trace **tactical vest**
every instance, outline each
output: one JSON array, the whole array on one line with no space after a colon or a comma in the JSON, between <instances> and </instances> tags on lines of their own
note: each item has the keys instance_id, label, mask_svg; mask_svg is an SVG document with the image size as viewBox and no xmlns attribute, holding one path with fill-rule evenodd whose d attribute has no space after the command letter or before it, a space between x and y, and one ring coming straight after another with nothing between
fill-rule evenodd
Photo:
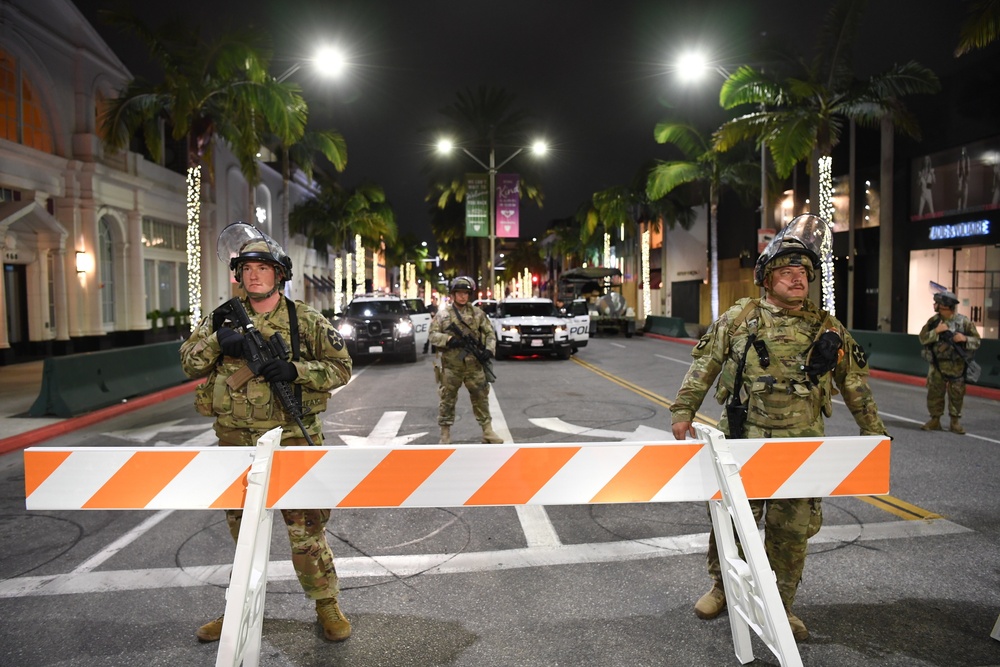
<instances>
[{"instance_id":1,"label":"tactical vest","mask_svg":"<svg viewBox=\"0 0 1000 667\"><path fill-rule=\"evenodd\" d=\"M820 418L821 412L827 416L832 415L832 373L826 373L817 385L810 382L803 369L808 348L818 338L829 318L826 312L795 311L781 316L759 306L759 300L751 299L729 327L729 344L715 397L722 404L733 394L739 361L745 356L739 399L748 406L747 423L765 429L784 430L809 427ZM752 333L755 337L754 343L748 347L747 342Z\"/></svg>"}]
</instances>

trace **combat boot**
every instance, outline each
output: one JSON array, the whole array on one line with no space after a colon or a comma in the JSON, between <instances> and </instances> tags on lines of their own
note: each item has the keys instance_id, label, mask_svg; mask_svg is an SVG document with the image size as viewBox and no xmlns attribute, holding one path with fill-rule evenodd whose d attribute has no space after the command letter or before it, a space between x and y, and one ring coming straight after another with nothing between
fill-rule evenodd
<instances>
[{"instance_id":1,"label":"combat boot","mask_svg":"<svg viewBox=\"0 0 1000 667\"><path fill-rule=\"evenodd\" d=\"M203 625L196 631L196 636L200 642L214 642L220 640L224 619L224 615Z\"/></svg>"},{"instance_id":2,"label":"combat boot","mask_svg":"<svg viewBox=\"0 0 1000 667\"><path fill-rule=\"evenodd\" d=\"M942 430L942 428L939 416L932 416L931 419L921 426L921 430L927 431L938 430Z\"/></svg>"},{"instance_id":3,"label":"combat boot","mask_svg":"<svg viewBox=\"0 0 1000 667\"><path fill-rule=\"evenodd\" d=\"M960 418L955 417L950 419L950 431L957 434L966 434L965 430L962 426L960 422Z\"/></svg>"},{"instance_id":4,"label":"combat boot","mask_svg":"<svg viewBox=\"0 0 1000 667\"><path fill-rule=\"evenodd\" d=\"M451 444L450 425L440 425L440 444Z\"/></svg>"},{"instance_id":5,"label":"combat boot","mask_svg":"<svg viewBox=\"0 0 1000 667\"><path fill-rule=\"evenodd\" d=\"M809 632L804 623L790 611L786 610L787 617L793 636L796 641L803 641L809 638Z\"/></svg>"},{"instance_id":6,"label":"combat boot","mask_svg":"<svg viewBox=\"0 0 1000 667\"><path fill-rule=\"evenodd\" d=\"M710 591L703 595L696 603L694 609L696 616L705 620L709 620L718 616L726 606L726 601L725 592L723 586L720 582L716 582Z\"/></svg>"},{"instance_id":7,"label":"combat boot","mask_svg":"<svg viewBox=\"0 0 1000 667\"><path fill-rule=\"evenodd\" d=\"M491 422L488 422L483 425L483 437L482 442L489 444L500 444L504 442L502 437L500 436L492 429Z\"/></svg>"},{"instance_id":8,"label":"combat boot","mask_svg":"<svg viewBox=\"0 0 1000 667\"><path fill-rule=\"evenodd\" d=\"M317 615L324 631L324 635L327 640L336 642L343 641L350 637L352 629L350 622L339 608L337 598L328 598L316 601L316 607Z\"/></svg>"}]
</instances>

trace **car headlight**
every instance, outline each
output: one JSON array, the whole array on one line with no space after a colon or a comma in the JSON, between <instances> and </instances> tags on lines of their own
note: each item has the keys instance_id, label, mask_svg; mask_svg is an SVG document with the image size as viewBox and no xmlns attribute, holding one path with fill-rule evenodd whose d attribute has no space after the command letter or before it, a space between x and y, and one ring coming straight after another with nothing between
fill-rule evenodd
<instances>
[{"instance_id":1,"label":"car headlight","mask_svg":"<svg viewBox=\"0 0 1000 667\"><path fill-rule=\"evenodd\" d=\"M411 334L413 330L413 326L411 321L402 320L395 324L396 330L399 335L404 336Z\"/></svg>"},{"instance_id":2,"label":"car headlight","mask_svg":"<svg viewBox=\"0 0 1000 667\"><path fill-rule=\"evenodd\" d=\"M568 329L566 325L564 324L560 324L555 326L555 331L565 333Z\"/></svg>"},{"instance_id":3,"label":"car headlight","mask_svg":"<svg viewBox=\"0 0 1000 667\"><path fill-rule=\"evenodd\" d=\"M344 322L338 325L338 330L343 338L354 338L355 334L355 330L353 325L348 322Z\"/></svg>"},{"instance_id":4,"label":"car headlight","mask_svg":"<svg viewBox=\"0 0 1000 667\"><path fill-rule=\"evenodd\" d=\"M513 334L518 332L517 326L509 325L501 325L501 333L506 333Z\"/></svg>"}]
</instances>

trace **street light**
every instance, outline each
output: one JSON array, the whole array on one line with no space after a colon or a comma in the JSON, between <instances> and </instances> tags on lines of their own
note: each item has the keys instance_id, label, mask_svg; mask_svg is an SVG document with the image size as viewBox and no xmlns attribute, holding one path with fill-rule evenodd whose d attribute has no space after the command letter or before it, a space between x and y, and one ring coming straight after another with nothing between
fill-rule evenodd
<instances>
[{"instance_id":1,"label":"street light","mask_svg":"<svg viewBox=\"0 0 1000 667\"><path fill-rule=\"evenodd\" d=\"M496 162L495 148L491 143L487 165L463 146L457 146L471 159L488 172L489 179L488 184L490 194L489 205L489 274L490 278L489 287L490 292L494 293L495 277L496 207L496 189L495 180L497 171L529 147L523 146L517 149L505 159L498 164ZM449 154L456 146L449 138L441 138L437 144L438 153ZM536 140L531 144L530 149L535 156L544 156L547 151L547 144L541 140ZM496 294L492 295L496 298Z\"/></svg>"},{"instance_id":2,"label":"street light","mask_svg":"<svg viewBox=\"0 0 1000 667\"><path fill-rule=\"evenodd\" d=\"M285 81L307 63L311 63L317 72L328 77L335 77L340 75L347 66L347 62L342 52L334 47L322 47L311 58L294 62L285 72L275 78L276 82L281 83Z\"/></svg>"}]
</instances>

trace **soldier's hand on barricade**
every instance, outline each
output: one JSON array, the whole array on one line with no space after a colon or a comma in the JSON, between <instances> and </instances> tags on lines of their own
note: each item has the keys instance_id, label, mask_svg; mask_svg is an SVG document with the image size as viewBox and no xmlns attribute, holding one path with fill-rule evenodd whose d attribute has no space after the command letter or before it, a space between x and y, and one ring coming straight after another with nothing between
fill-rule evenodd
<instances>
[{"instance_id":1,"label":"soldier's hand on barricade","mask_svg":"<svg viewBox=\"0 0 1000 667\"><path fill-rule=\"evenodd\" d=\"M453 336L448 339L447 343L447 347L451 349L456 349L462 347L462 341L457 338L457 337Z\"/></svg>"},{"instance_id":2,"label":"soldier's hand on barricade","mask_svg":"<svg viewBox=\"0 0 1000 667\"><path fill-rule=\"evenodd\" d=\"M243 351L244 337L240 334L232 329L227 327L220 327L216 333L218 341L224 355L232 357L243 357Z\"/></svg>"},{"instance_id":3,"label":"soldier's hand on barricade","mask_svg":"<svg viewBox=\"0 0 1000 667\"><path fill-rule=\"evenodd\" d=\"M273 359L261 366L260 376L269 382L280 382L278 381L291 382L297 377L297 370L294 364L282 359Z\"/></svg>"},{"instance_id":4,"label":"soldier's hand on barricade","mask_svg":"<svg viewBox=\"0 0 1000 667\"><path fill-rule=\"evenodd\" d=\"M687 421L685 422L679 422L672 425L672 432L675 439L680 440L685 440L689 434L696 439L697 435L693 427L692 422Z\"/></svg>"},{"instance_id":5,"label":"soldier's hand on barricade","mask_svg":"<svg viewBox=\"0 0 1000 667\"><path fill-rule=\"evenodd\" d=\"M843 356L842 339L836 331L827 330L811 345L805 368L806 373L814 382L822 375L834 369Z\"/></svg>"}]
</instances>

